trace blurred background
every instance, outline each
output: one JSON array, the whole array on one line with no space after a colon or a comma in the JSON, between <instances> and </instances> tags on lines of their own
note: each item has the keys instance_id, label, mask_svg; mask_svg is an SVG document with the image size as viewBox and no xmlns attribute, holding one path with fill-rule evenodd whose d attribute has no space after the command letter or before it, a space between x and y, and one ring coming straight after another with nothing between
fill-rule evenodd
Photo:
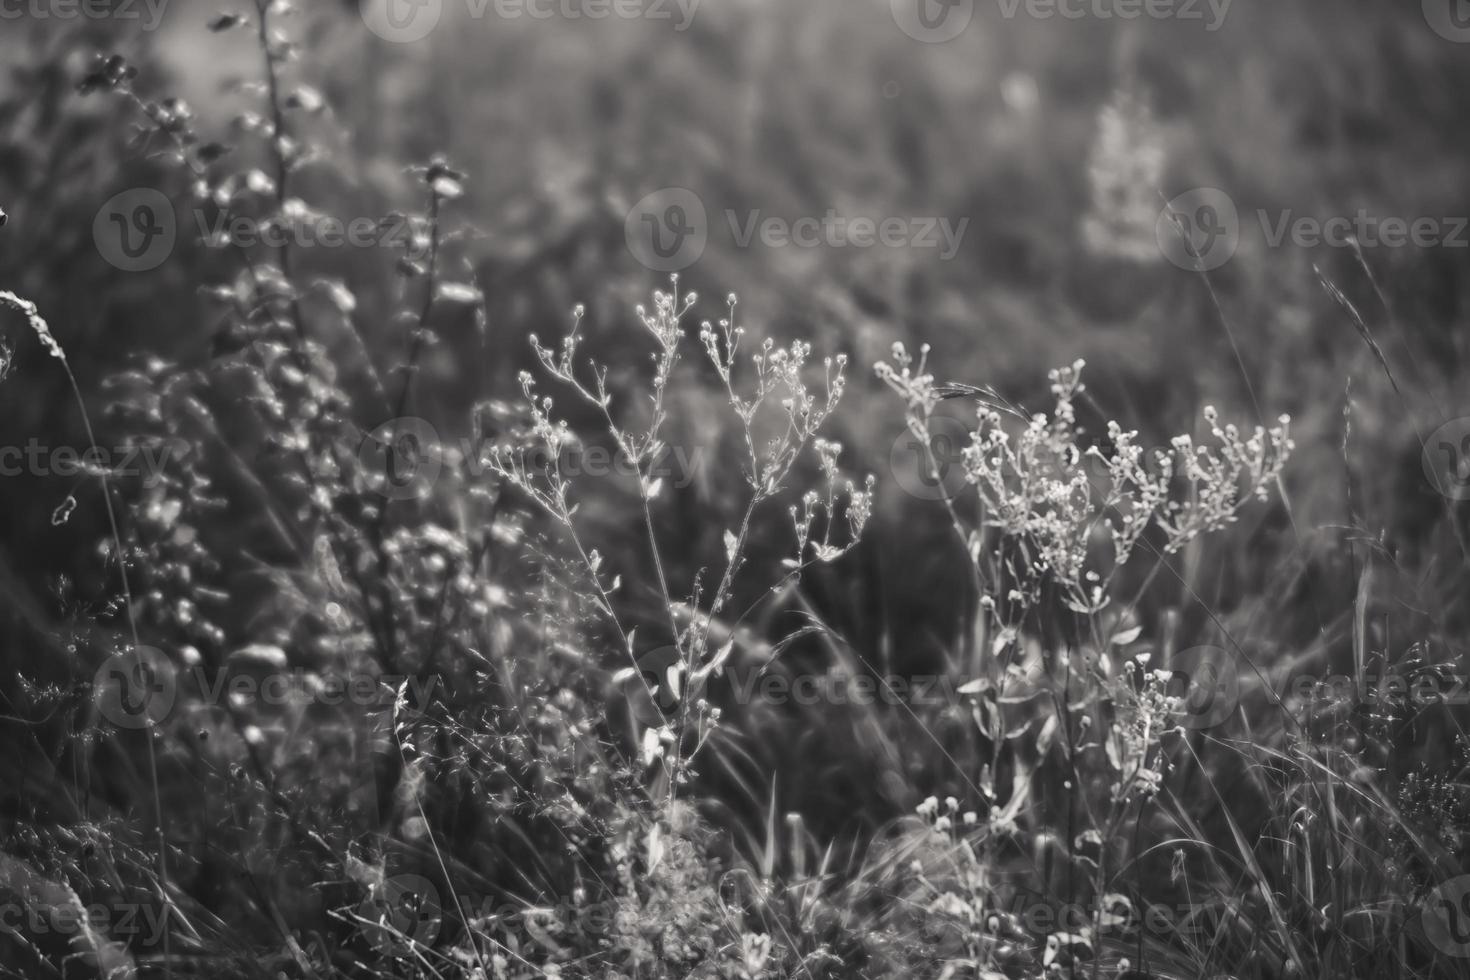
<instances>
[{"instance_id":1,"label":"blurred background","mask_svg":"<svg viewBox=\"0 0 1470 980\"><path fill-rule=\"evenodd\" d=\"M1343 405L1353 399L1353 465L1364 468L1356 506L1412 539L1441 503L1422 476L1417 439L1468 409L1456 382L1463 360L1466 247L1348 247L1268 241L1281 217L1449 217L1463 210L1467 142L1459 108L1470 52L1437 4L1307 3L1163 4L1160 16L1129 17L1130 4L687 1L623 5L395 2L305 4L279 22L308 52L286 74L318 95L296 125L322 152L296 170L293 191L313 209L348 220L422 206L406 164L442 152L469 179L445 219L460 235L450 259L485 292L486 324L446 307L414 409L453 430L474 398L514 396L530 333L556 337L582 302L590 351L629 371L644 361L628 342L633 307L667 279L638 260L639 209L682 187L704 206L705 243L681 281L707 298L695 316L714 317L737 292L743 322L758 335L810 338L818 352L848 351L856 368L853 400L834 422L859 471L890 469L903 428L897 413L869 410L878 387L867 369L897 341L928 344L940 379L990 385L1034 408L1048 368L1083 357L1097 410L1139 429L1147 446L1190 427L1204 403L1246 423L1292 414L1300 453L1288 486L1298 532L1349 519L1346 481L1317 477L1342 470ZM111 16L58 18L43 9L6 20L0 99L0 203L12 217L0 240L5 285L41 304L83 380L149 357L196 365L222 344L197 284L223 275L220 252L199 247L199 220L183 219L173 260L147 272L120 272L100 253L92 232L100 209L119 191L150 186L187 203L188 185L153 146L128 143L132 121L112 101L80 98L73 86L95 51L123 52L142 70L139 91L186 99L202 138L259 154L242 136L257 108L260 55L235 32L205 29L218 12L176 2L110 6ZM62 573L95 529L83 521L54 530L45 519L65 485L7 478L4 533L12 566ZM1205 277L1174 262L1158 242L1164 202L1202 187L1223 191L1240 215L1228 258ZM739 234L752 220L818 218L829 213L959 231L953 247L792 245ZM365 310L387 310L403 290L391 248L300 248L302 274L342 281ZM76 426L62 379L31 369L1 391L6 444ZM913 554L885 601L903 606L943 602L944 559ZM904 529L930 507L897 489L881 496L880 551L927 548ZM674 422L691 444L718 445L708 388L684 385ZM387 319L359 325L379 363L401 356L407 342ZM1379 370L1344 304L1353 305L1398 373L1398 394ZM704 472L699 505L719 506L719 475Z\"/></svg>"},{"instance_id":2,"label":"blurred background","mask_svg":"<svg viewBox=\"0 0 1470 980\"><path fill-rule=\"evenodd\" d=\"M586 352L609 365L614 388L647 368L648 346L632 310L677 267L680 291L697 290L696 320L722 316L730 293L749 332L850 355L850 392L831 424L851 471L880 476L877 517L850 565L807 581L814 608L874 660L914 666L938 659L972 601L945 514L917 476L900 409L871 373L895 342L927 346L938 380L988 386L1033 411L1047 408L1046 370L1085 358L1085 425L1116 419L1151 447L1198 428L1204 404L1247 427L1289 414L1298 448L1276 504L1250 512L1239 533L1178 556L1178 584L1141 612L1152 632L1169 607L1183 613L1182 638L1211 615L1234 616L1249 643L1344 650L1364 547L1388 554L1409 585L1387 602L1412 620L1425 592L1458 594L1461 511L1426 479L1422 439L1470 413L1466 207L1470 156L1463 101L1470 84L1470 34L1451 16L1458 5L1360 0L1159 4L1159 16L1127 3L982 0L639 0L628 5L314 0L276 19L301 48L281 70L293 93L290 130L306 151L290 180L304 207L348 221L424 209L423 178L406 168L441 153L463 177L464 195L444 205L444 269L484 297L482 316L469 303L437 302L410 409L449 435L468 435L473 403L518 397L517 372L533 365L528 337L559 338L582 303ZM237 346L212 290L234 282L234 260L202 241L191 178L124 102L77 92L99 53L125 55L142 99L182 98L201 140L217 142L234 170L272 167L258 143L262 53L206 3L99 5L106 16L61 17L43 3L2 22L0 52L0 285L39 304L96 414L102 445L127 421L106 412L102 380L133 368L159 386ZM44 627L110 592L96 549L107 517L78 479L30 473L0 479L0 589L18 662L45 659ZM396 311L412 294L394 248L296 247L296 279L341 285L355 300L345 307L327 285L301 298L346 377L366 365L388 378L410 344ZM739 506L738 481L720 455L738 436L708 369L690 362L672 386L671 436L701 460L662 520L677 582L711 563ZM68 383L29 337L9 334L0 397L0 444L80 442L83 432ZM153 188L173 203L177 235L167 262L127 272L97 229L118 193ZM1281 222L1360 215L1438 221L1439 245L1271 241ZM835 785L876 800L863 814L877 823L915 802L859 772L786 786L782 803L833 830L861 809L821 799ZM874 245L790 243L743 228L829 216L898 221L907 239ZM636 570L632 495L611 489L586 503L589 534ZM1185 231L1222 231L1196 265L1179 251L1166 201L1209 202L1184 208ZM227 602L216 618L231 638L252 632L268 600ZM257 529L225 522L210 531L220 551L251 552ZM678 226L702 244L664 261L647 237ZM814 727L798 749L822 757L841 736ZM1441 605L1448 633L1466 625L1458 602ZM65 524L51 518L71 493L82 502ZM758 536L753 561L782 555ZM364 429L392 414L363 407Z\"/></svg>"}]
</instances>

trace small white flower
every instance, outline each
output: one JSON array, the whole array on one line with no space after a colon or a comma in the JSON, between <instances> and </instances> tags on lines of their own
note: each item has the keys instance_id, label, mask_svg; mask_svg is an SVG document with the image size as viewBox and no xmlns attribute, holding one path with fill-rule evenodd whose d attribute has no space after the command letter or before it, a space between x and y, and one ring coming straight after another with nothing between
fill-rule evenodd
<instances>
[{"instance_id":1,"label":"small white flower","mask_svg":"<svg viewBox=\"0 0 1470 980\"><path fill-rule=\"evenodd\" d=\"M64 352L52 334L46 321L39 315L37 306L33 302L23 299L12 292L0 290L0 304L15 310L26 317L30 326L41 342L52 356L62 361L66 360Z\"/></svg>"}]
</instances>

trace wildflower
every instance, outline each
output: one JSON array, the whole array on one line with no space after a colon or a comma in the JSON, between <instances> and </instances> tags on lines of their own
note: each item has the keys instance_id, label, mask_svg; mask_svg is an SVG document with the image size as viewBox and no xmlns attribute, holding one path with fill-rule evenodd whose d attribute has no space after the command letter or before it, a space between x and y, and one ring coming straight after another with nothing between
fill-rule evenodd
<instances>
[{"instance_id":1,"label":"wildflower","mask_svg":"<svg viewBox=\"0 0 1470 980\"><path fill-rule=\"evenodd\" d=\"M1092 205L1082 224L1083 241L1093 252L1145 263L1158 257L1155 228L1159 208L1152 196L1161 184L1167 160L1163 134L1147 104L1126 89L1118 89L1098 115L1098 133L1091 150L1088 171Z\"/></svg>"},{"instance_id":2,"label":"wildflower","mask_svg":"<svg viewBox=\"0 0 1470 980\"><path fill-rule=\"evenodd\" d=\"M1106 453L1099 444L1081 449L1074 402L1084 388L1080 377L1086 363L1079 359L1048 374L1056 409L1050 414L1034 413L1018 429L982 399L976 427L961 455L965 478L979 498L988 526L1024 543L1034 557L1007 594L1009 602L1023 609L1038 597L1040 583L1047 578L1064 588L1069 606L1080 613L1095 613L1107 604L1112 573L1126 564L1145 532L1153 526L1164 532L1164 551L1172 553L1202 534L1228 526L1248 500L1265 498L1293 449L1286 418L1269 431L1259 427L1247 438L1234 426L1220 424L1218 411L1208 406L1203 414L1216 444L1196 445L1190 434L1176 436L1167 451L1155 452L1151 469L1134 432L1108 422ZM879 363L876 373L907 402L909 427L922 437L937 397L922 354L917 363L900 345L894 345L892 365ZM1095 536L1112 538L1111 567L1099 568L1088 564Z\"/></svg>"},{"instance_id":3,"label":"wildflower","mask_svg":"<svg viewBox=\"0 0 1470 980\"><path fill-rule=\"evenodd\" d=\"M642 737L640 755L642 765L647 767L662 756L662 749L658 731L650 728L645 730Z\"/></svg>"},{"instance_id":4,"label":"wildflower","mask_svg":"<svg viewBox=\"0 0 1470 980\"><path fill-rule=\"evenodd\" d=\"M1171 884L1176 884L1183 880L1185 875L1186 861L1186 856L1182 848L1177 848L1172 851L1170 870L1170 880Z\"/></svg>"},{"instance_id":5,"label":"wildflower","mask_svg":"<svg viewBox=\"0 0 1470 980\"><path fill-rule=\"evenodd\" d=\"M26 317L31 328L52 356L62 361L66 360L64 352L52 334L48 324L39 314L35 303L21 298L10 291L0 290L0 305L8 307L20 313Z\"/></svg>"},{"instance_id":6,"label":"wildflower","mask_svg":"<svg viewBox=\"0 0 1470 980\"><path fill-rule=\"evenodd\" d=\"M1059 932L1048 935L1043 955L1043 964L1048 968L1055 964L1062 968L1070 967L1078 960L1091 960L1093 956L1093 949L1091 940L1087 935Z\"/></svg>"},{"instance_id":7,"label":"wildflower","mask_svg":"<svg viewBox=\"0 0 1470 980\"><path fill-rule=\"evenodd\" d=\"M52 526L58 526L66 524L77 507L77 499L69 494L53 511L51 519Z\"/></svg>"},{"instance_id":8,"label":"wildflower","mask_svg":"<svg viewBox=\"0 0 1470 980\"><path fill-rule=\"evenodd\" d=\"M768 934L758 934L744 933L742 937L742 956L747 973L751 976L759 975L765 967L770 955L771 942Z\"/></svg>"}]
</instances>

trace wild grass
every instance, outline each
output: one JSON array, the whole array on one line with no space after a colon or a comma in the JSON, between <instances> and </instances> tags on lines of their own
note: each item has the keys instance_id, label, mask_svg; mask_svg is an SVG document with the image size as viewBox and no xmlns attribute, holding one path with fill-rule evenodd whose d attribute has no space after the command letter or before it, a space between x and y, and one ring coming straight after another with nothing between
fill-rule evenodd
<instances>
[{"instance_id":1,"label":"wild grass","mask_svg":"<svg viewBox=\"0 0 1470 980\"><path fill-rule=\"evenodd\" d=\"M0 967L14 977L640 977L1228 978L1456 977L1465 972L1466 745L1452 685L1464 668L1461 511L1436 502L1442 537L1412 556L1373 529L1353 488L1373 475L1354 453L1354 400L1344 399L1341 428L1299 430L1286 415L1233 422L1205 403L1197 426L1154 450L1084 383L1082 360L1049 374L1050 411L1032 411L979 378L949 377L901 343L850 379L847 354L752 327L732 294L714 319L677 275L632 312L616 363L604 361L607 303L574 307L565 334L544 343L535 331L511 396L488 386L450 415L424 390L431 367L504 316L470 256L480 232L458 213L479 175L438 155L406 171L415 200L382 202L406 237L373 269L367 298L290 246L181 245L173 289L202 294L212 324L208 355L177 362L145 354L103 379L76 376L42 309L7 290L0 306L18 320L10 386L61 364L92 448L94 416L125 446L168 450L153 481L93 469L54 509L53 524L101 531L78 577L57 579L53 607L38 613L6 575L19 638L51 656L23 659L3 713L16 792L4 801ZM331 107L309 80L283 5L265 1L209 25L260 56L232 147L206 136L188 104L148 89L151 67L103 52L79 74L89 99L115 99L173 196L215 219L284 226L313 219L312 195L352 186L350 163L335 157ZM855 402L909 432L939 493L910 526L883 505L901 492L838 440ZM913 554L948 564L954 621L907 623L883 612L882 574L902 580L883 544L913 527L927 535ZM1346 528L1304 528L1284 493L1304 451L1340 462L1348 484ZM1391 356L1363 312L1336 292L1373 364L1388 374ZM120 724L117 701L143 680L152 690L141 725ZM572 466L593 448L622 464L611 476ZM1105 140L1124 153L1128 118L1113 107ZM686 414L696 398L720 420L696 426ZM1094 215L1087 234L1115 241L1114 223ZM958 409L964 444L939 452ZM1234 348L1250 397L1250 350Z\"/></svg>"}]
</instances>

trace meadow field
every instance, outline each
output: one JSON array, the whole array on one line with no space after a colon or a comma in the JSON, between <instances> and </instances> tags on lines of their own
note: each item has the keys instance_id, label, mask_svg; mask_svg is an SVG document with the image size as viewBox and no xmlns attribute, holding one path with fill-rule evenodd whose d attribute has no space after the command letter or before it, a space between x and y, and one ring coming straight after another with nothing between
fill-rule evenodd
<instances>
[{"instance_id":1,"label":"meadow field","mask_svg":"<svg viewBox=\"0 0 1470 980\"><path fill-rule=\"evenodd\" d=\"M0 976L27 979L383 980L912 978L916 980L1444 980L1470 976L1470 128L1470 14L1459 0L225 0L0 0L0 702Z\"/></svg>"}]
</instances>

